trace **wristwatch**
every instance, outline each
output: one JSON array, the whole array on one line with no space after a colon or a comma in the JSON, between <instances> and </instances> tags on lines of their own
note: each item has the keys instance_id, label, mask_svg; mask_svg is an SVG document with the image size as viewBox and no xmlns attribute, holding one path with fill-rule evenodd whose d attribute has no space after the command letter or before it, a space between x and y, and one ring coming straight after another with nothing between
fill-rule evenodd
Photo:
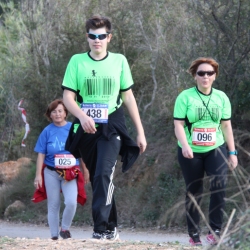
<instances>
[{"instance_id":1,"label":"wristwatch","mask_svg":"<svg viewBox=\"0 0 250 250\"><path fill-rule=\"evenodd\" d=\"M228 154L231 155L238 155L238 151L236 150L234 151L228 151Z\"/></svg>"}]
</instances>

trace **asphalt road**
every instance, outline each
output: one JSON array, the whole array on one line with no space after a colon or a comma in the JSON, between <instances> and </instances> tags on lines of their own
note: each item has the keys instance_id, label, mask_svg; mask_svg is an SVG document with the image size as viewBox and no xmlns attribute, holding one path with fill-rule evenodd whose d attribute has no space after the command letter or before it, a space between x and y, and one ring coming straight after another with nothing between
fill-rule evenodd
<instances>
[{"instance_id":1,"label":"asphalt road","mask_svg":"<svg viewBox=\"0 0 250 250\"><path fill-rule=\"evenodd\" d=\"M118 228L119 234L121 240L138 241L150 242L163 243L178 243L182 245L189 245L188 242L189 238L187 234L175 233L164 233L164 231L157 231L153 230L149 231L140 231L133 229L124 229ZM33 239L38 238L43 239L50 238L49 228L45 226L29 224L19 223L15 223L3 221L0 220L0 236L7 236L11 238L26 238ZM72 238L77 239L90 239L92 234L92 227L71 227L70 232L71 230ZM206 244L204 235L201 239L204 246Z\"/></svg>"}]
</instances>

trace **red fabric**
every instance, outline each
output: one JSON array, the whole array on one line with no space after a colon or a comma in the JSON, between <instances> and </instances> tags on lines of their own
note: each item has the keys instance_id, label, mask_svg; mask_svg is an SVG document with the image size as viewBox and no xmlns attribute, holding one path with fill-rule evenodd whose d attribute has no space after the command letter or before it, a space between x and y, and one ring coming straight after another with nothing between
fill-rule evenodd
<instances>
[{"instance_id":1,"label":"red fabric","mask_svg":"<svg viewBox=\"0 0 250 250\"><path fill-rule=\"evenodd\" d=\"M69 181L77 177L78 174L79 176L80 169L71 168L71 169L66 170L65 173L65 180L68 180Z\"/></svg>"},{"instance_id":2,"label":"red fabric","mask_svg":"<svg viewBox=\"0 0 250 250\"><path fill-rule=\"evenodd\" d=\"M86 201L87 198L84 186L84 177L81 171L80 170L79 166L76 166L72 168L73 172L78 172L77 181L77 186L78 190L77 201L79 204L84 205ZM42 186L35 190L32 200L35 203L37 203L47 199L46 189L44 181L44 169L46 165L44 164L43 163L42 172Z\"/></svg>"},{"instance_id":3,"label":"red fabric","mask_svg":"<svg viewBox=\"0 0 250 250\"><path fill-rule=\"evenodd\" d=\"M78 191L77 202L82 205L84 205L86 201L87 198L84 185L84 177L81 171L80 170L79 166L75 166L77 167L73 167L73 168L78 170L77 183Z\"/></svg>"}]
</instances>

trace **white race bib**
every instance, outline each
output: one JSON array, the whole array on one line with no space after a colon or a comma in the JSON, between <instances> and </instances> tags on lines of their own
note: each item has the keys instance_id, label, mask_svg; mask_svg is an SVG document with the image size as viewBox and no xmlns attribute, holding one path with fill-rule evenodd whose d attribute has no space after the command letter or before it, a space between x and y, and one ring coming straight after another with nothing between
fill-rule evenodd
<instances>
[{"instance_id":1,"label":"white race bib","mask_svg":"<svg viewBox=\"0 0 250 250\"><path fill-rule=\"evenodd\" d=\"M70 168L76 165L76 161L75 157L71 154L56 154L54 157L55 168L59 168L64 169Z\"/></svg>"},{"instance_id":2,"label":"white race bib","mask_svg":"<svg viewBox=\"0 0 250 250\"><path fill-rule=\"evenodd\" d=\"M81 105L81 109L90 117L97 123L108 123L108 104L98 104L82 103Z\"/></svg>"},{"instance_id":3,"label":"white race bib","mask_svg":"<svg viewBox=\"0 0 250 250\"><path fill-rule=\"evenodd\" d=\"M193 145L206 146L211 146L215 145L216 141L216 128L195 128L193 129L192 138L192 143Z\"/></svg>"}]
</instances>

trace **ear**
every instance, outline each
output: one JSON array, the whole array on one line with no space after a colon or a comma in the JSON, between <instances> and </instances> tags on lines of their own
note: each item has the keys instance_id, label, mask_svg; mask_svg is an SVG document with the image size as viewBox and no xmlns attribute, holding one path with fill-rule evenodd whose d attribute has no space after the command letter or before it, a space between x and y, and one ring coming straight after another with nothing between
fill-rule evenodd
<instances>
[{"instance_id":1,"label":"ear","mask_svg":"<svg viewBox=\"0 0 250 250\"><path fill-rule=\"evenodd\" d=\"M107 42L110 42L112 37L112 34L109 34L107 38Z\"/></svg>"}]
</instances>

